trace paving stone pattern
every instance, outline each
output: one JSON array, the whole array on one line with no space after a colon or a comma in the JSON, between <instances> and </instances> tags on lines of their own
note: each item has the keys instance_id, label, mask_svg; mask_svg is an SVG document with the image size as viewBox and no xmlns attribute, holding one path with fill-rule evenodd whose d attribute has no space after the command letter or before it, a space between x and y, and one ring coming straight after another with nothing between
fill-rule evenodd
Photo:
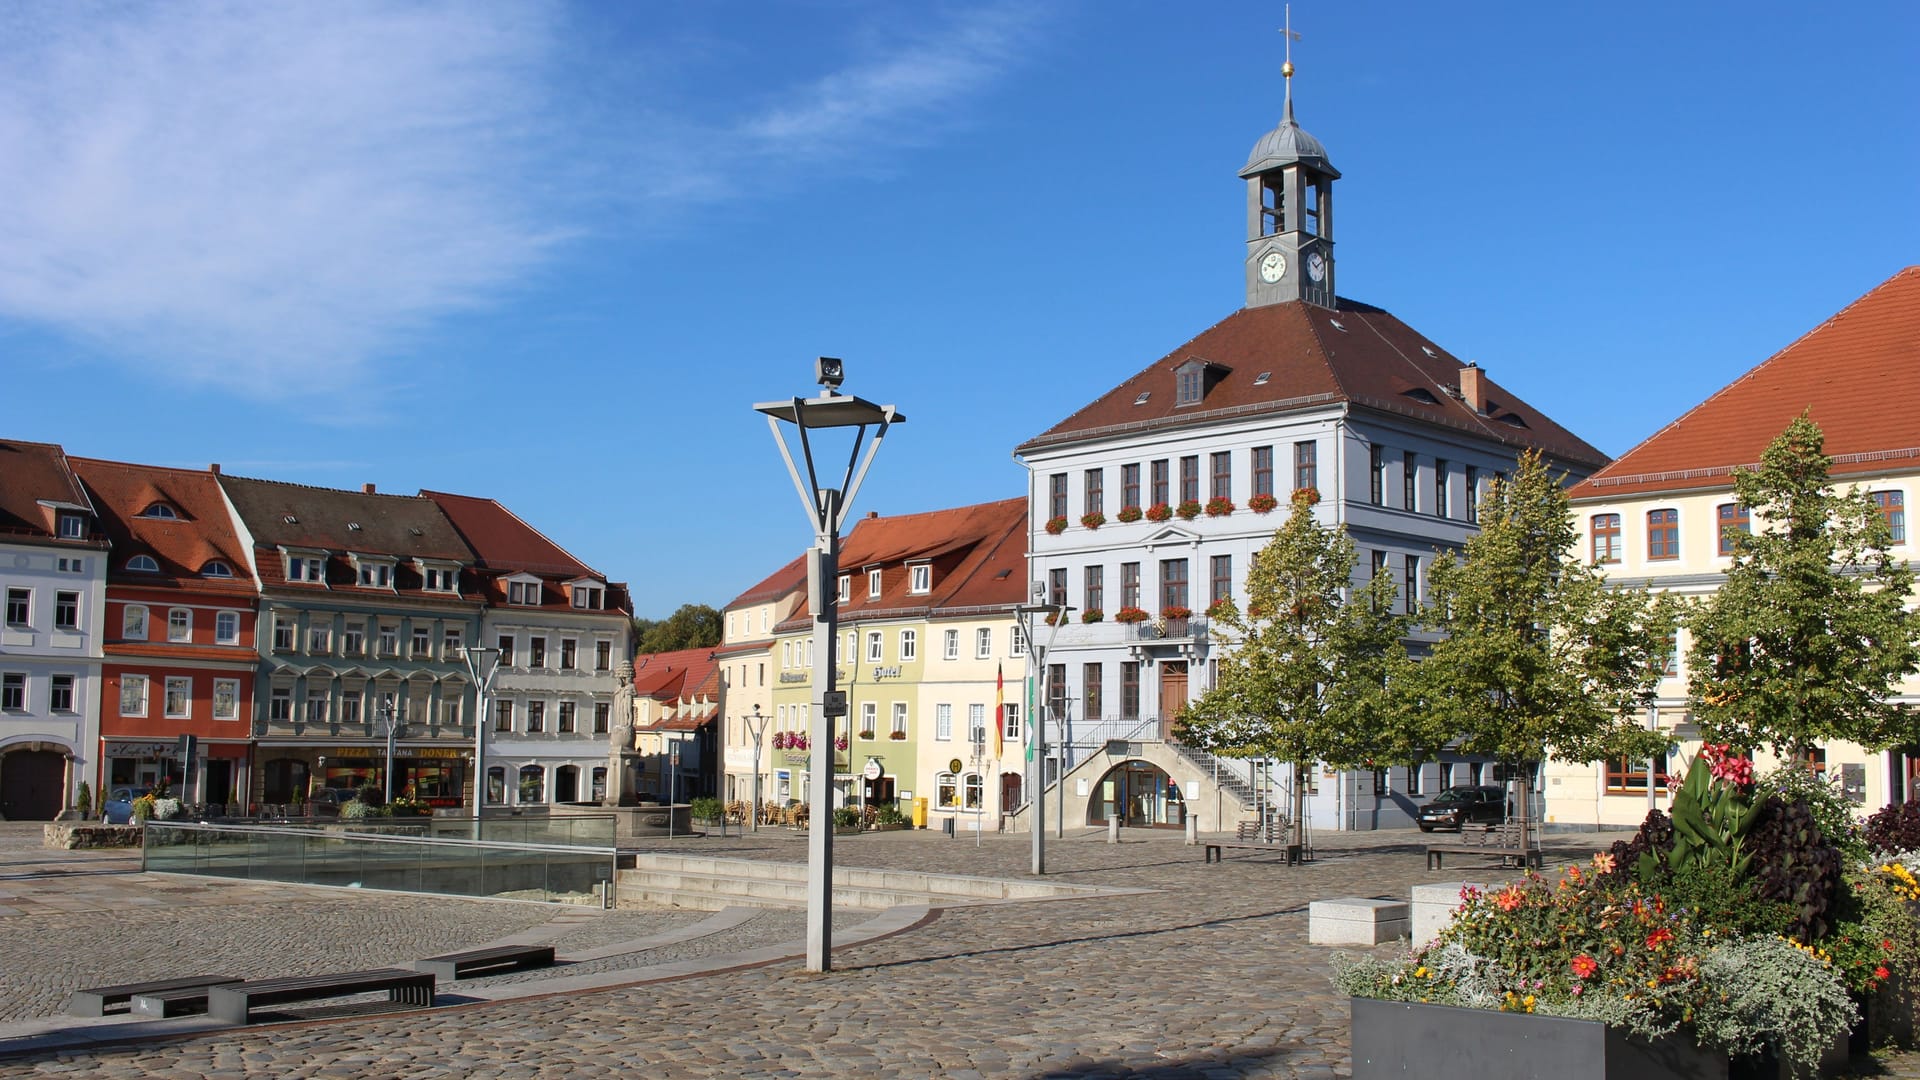
<instances>
[{"instance_id":1,"label":"paving stone pattern","mask_svg":"<svg viewBox=\"0 0 1920 1080\"><path fill-rule=\"evenodd\" d=\"M1263 854L1235 853L1212 867L1174 834L1126 832L1124 844L1107 845L1102 834L1071 836L1049 848L1050 869L1063 881L1147 891L1072 899L948 908L922 927L836 952L834 972L813 975L791 962L599 991L166 1040L0 1060L7 1076L220 1077L646 1077L652 1080L815 1077L1208 1080L1215 1078L1327 1078L1349 1076L1346 1003L1327 982L1329 949L1306 945L1306 903L1345 895L1405 898L1412 883L1501 875L1459 868L1428 874L1418 833L1322 835L1318 861L1291 869ZM1007 877L1027 877L1028 838L988 837L980 844L920 832L843 837L835 846L840 864ZM676 849L755 858L803 859L805 849L787 836L683 841ZM287 926L268 905L230 907L234 922ZM1920 1057L1880 1058L1878 1075L1920 1077ZM1583 858L1591 842L1552 840L1565 857ZM68 934L101 932L92 915L66 924ZM350 908L376 899L365 893L342 902Z\"/></svg>"}]
</instances>

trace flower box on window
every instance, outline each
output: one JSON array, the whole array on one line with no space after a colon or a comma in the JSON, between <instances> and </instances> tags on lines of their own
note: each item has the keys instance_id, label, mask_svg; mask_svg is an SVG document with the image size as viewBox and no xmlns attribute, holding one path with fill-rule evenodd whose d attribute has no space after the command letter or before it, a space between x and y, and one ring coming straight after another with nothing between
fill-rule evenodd
<instances>
[{"instance_id":1,"label":"flower box on window","mask_svg":"<svg viewBox=\"0 0 1920 1080\"><path fill-rule=\"evenodd\" d=\"M1081 525L1090 530L1097 529L1107 521L1104 513L1094 511L1083 515L1080 519Z\"/></svg>"},{"instance_id":2,"label":"flower box on window","mask_svg":"<svg viewBox=\"0 0 1920 1080\"><path fill-rule=\"evenodd\" d=\"M1081 621L1086 624L1098 623L1102 621L1104 617L1103 611L1099 609L1092 609L1083 613L1081 617Z\"/></svg>"},{"instance_id":3,"label":"flower box on window","mask_svg":"<svg viewBox=\"0 0 1920 1080\"><path fill-rule=\"evenodd\" d=\"M1044 526L1046 531L1052 535L1058 535L1064 532L1067 527L1068 522L1066 518L1062 516L1049 519Z\"/></svg>"},{"instance_id":4,"label":"flower box on window","mask_svg":"<svg viewBox=\"0 0 1920 1080\"><path fill-rule=\"evenodd\" d=\"M1171 605L1162 608L1161 617L1169 621L1191 619L1192 611L1189 607L1182 605Z\"/></svg>"},{"instance_id":5,"label":"flower box on window","mask_svg":"<svg viewBox=\"0 0 1920 1080\"><path fill-rule=\"evenodd\" d=\"M1202 511L1202 505L1196 500L1187 500L1180 503L1175 512L1183 519L1190 521L1198 517Z\"/></svg>"},{"instance_id":6,"label":"flower box on window","mask_svg":"<svg viewBox=\"0 0 1920 1080\"><path fill-rule=\"evenodd\" d=\"M1294 489L1290 499L1295 502L1303 502L1308 506L1316 505L1322 500L1318 488L1308 487Z\"/></svg>"},{"instance_id":7,"label":"flower box on window","mask_svg":"<svg viewBox=\"0 0 1920 1080\"><path fill-rule=\"evenodd\" d=\"M1220 619L1236 613L1236 608L1230 597L1223 597L1214 601L1208 606L1206 613L1209 619Z\"/></svg>"},{"instance_id":8,"label":"flower box on window","mask_svg":"<svg viewBox=\"0 0 1920 1080\"><path fill-rule=\"evenodd\" d=\"M890 733L889 738L894 741L905 741L908 737L906 732L901 730L897 730Z\"/></svg>"},{"instance_id":9,"label":"flower box on window","mask_svg":"<svg viewBox=\"0 0 1920 1080\"><path fill-rule=\"evenodd\" d=\"M1128 624L1145 622L1149 616L1145 610L1136 606L1124 606L1115 615L1115 622Z\"/></svg>"},{"instance_id":10,"label":"flower box on window","mask_svg":"<svg viewBox=\"0 0 1920 1080\"><path fill-rule=\"evenodd\" d=\"M1171 518L1173 511L1166 503L1156 503L1145 510L1145 517L1149 520L1155 522L1164 522Z\"/></svg>"},{"instance_id":11,"label":"flower box on window","mask_svg":"<svg viewBox=\"0 0 1920 1080\"><path fill-rule=\"evenodd\" d=\"M1205 505L1205 513L1211 517L1221 517L1231 515L1236 508L1235 504L1229 499L1225 497L1212 497Z\"/></svg>"},{"instance_id":12,"label":"flower box on window","mask_svg":"<svg viewBox=\"0 0 1920 1080\"><path fill-rule=\"evenodd\" d=\"M1272 494L1256 494L1249 499L1248 508L1258 514L1268 514L1278 506L1278 500Z\"/></svg>"},{"instance_id":13,"label":"flower box on window","mask_svg":"<svg viewBox=\"0 0 1920 1080\"><path fill-rule=\"evenodd\" d=\"M1141 520L1144 511L1138 506L1125 506L1118 512L1117 519L1123 523L1132 523Z\"/></svg>"}]
</instances>

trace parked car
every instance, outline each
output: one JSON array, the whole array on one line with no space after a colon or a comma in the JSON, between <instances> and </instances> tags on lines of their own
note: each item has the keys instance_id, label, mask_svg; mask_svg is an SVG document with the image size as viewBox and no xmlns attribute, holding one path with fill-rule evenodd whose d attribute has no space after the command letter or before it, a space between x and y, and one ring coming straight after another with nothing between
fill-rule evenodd
<instances>
[{"instance_id":1,"label":"parked car","mask_svg":"<svg viewBox=\"0 0 1920 1080\"><path fill-rule=\"evenodd\" d=\"M1421 831L1430 832L1437 828L1462 829L1469 823L1500 824L1505 822L1507 814L1505 789L1498 786L1463 786L1446 789L1418 810L1417 824Z\"/></svg>"},{"instance_id":2,"label":"parked car","mask_svg":"<svg viewBox=\"0 0 1920 1080\"><path fill-rule=\"evenodd\" d=\"M108 824L123 825L132 823L132 804L138 798L149 793L152 789L147 786L123 786L111 787L102 805L104 821Z\"/></svg>"}]
</instances>

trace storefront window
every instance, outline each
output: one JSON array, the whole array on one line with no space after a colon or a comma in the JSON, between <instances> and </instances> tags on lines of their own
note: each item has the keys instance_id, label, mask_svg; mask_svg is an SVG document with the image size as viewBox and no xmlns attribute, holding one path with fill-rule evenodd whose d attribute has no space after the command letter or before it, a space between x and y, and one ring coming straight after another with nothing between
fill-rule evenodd
<instances>
[{"instance_id":1,"label":"storefront window","mask_svg":"<svg viewBox=\"0 0 1920 1080\"><path fill-rule=\"evenodd\" d=\"M1180 827L1185 825L1185 806L1178 787L1165 772L1145 762L1130 761L1110 771L1098 784L1088 809L1089 821L1103 824L1116 813L1120 814L1122 824L1128 827Z\"/></svg>"},{"instance_id":2,"label":"storefront window","mask_svg":"<svg viewBox=\"0 0 1920 1080\"><path fill-rule=\"evenodd\" d=\"M521 767L519 777L519 801L523 803L539 803L545 801L545 771L541 766L530 765Z\"/></svg>"},{"instance_id":3,"label":"storefront window","mask_svg":"<svg viewBox=\"0 0 1920 1080\"><path fill-rule=\"evenodd\" d=\"M953 809L958 807L958 799L956 777L953 773L939 773L936 779L936 794L934 804L936 808Z\"/></svg>"}]
</instances>

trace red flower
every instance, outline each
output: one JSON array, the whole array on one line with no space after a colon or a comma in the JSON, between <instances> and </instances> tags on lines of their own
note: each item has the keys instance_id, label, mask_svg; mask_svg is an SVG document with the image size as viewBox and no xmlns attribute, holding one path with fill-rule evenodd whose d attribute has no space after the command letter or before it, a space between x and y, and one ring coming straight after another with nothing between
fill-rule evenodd
<instances>
[{"instance_id":1,"label":"red flower","mask_svg":"<svg viewBox=\"0 0 1920 1080\"><path fill-rule=\"evenodd\" d=\"M1874 974L1877 979L1884 980L1890 977L1890 970L1886 967L1882 965L1874 968Z\"/></svg>"},{"instance_id":2,"label":"red flower","mask_svg":"<svg viewBox=\"0 0 1920 1080\"><path fill-rule=\"evenodd\" d=\"M1583 979L1591 977L1598 969L1599 965L1594 959L1584 954L1571 958L1570 965L1576 977Z\"/></svg>"},{"instance_id":3,"label":"red flower","mask_svg":"<svg viewBox=\"0 0 1920 1080\"><path fill-rule=\"evenodd\" d=\"M1660 927L1646 937L1646 945L1649 949L1656 950L1672 940L1674 935L1668 927Z\"/></svg>"}]
</instances>

